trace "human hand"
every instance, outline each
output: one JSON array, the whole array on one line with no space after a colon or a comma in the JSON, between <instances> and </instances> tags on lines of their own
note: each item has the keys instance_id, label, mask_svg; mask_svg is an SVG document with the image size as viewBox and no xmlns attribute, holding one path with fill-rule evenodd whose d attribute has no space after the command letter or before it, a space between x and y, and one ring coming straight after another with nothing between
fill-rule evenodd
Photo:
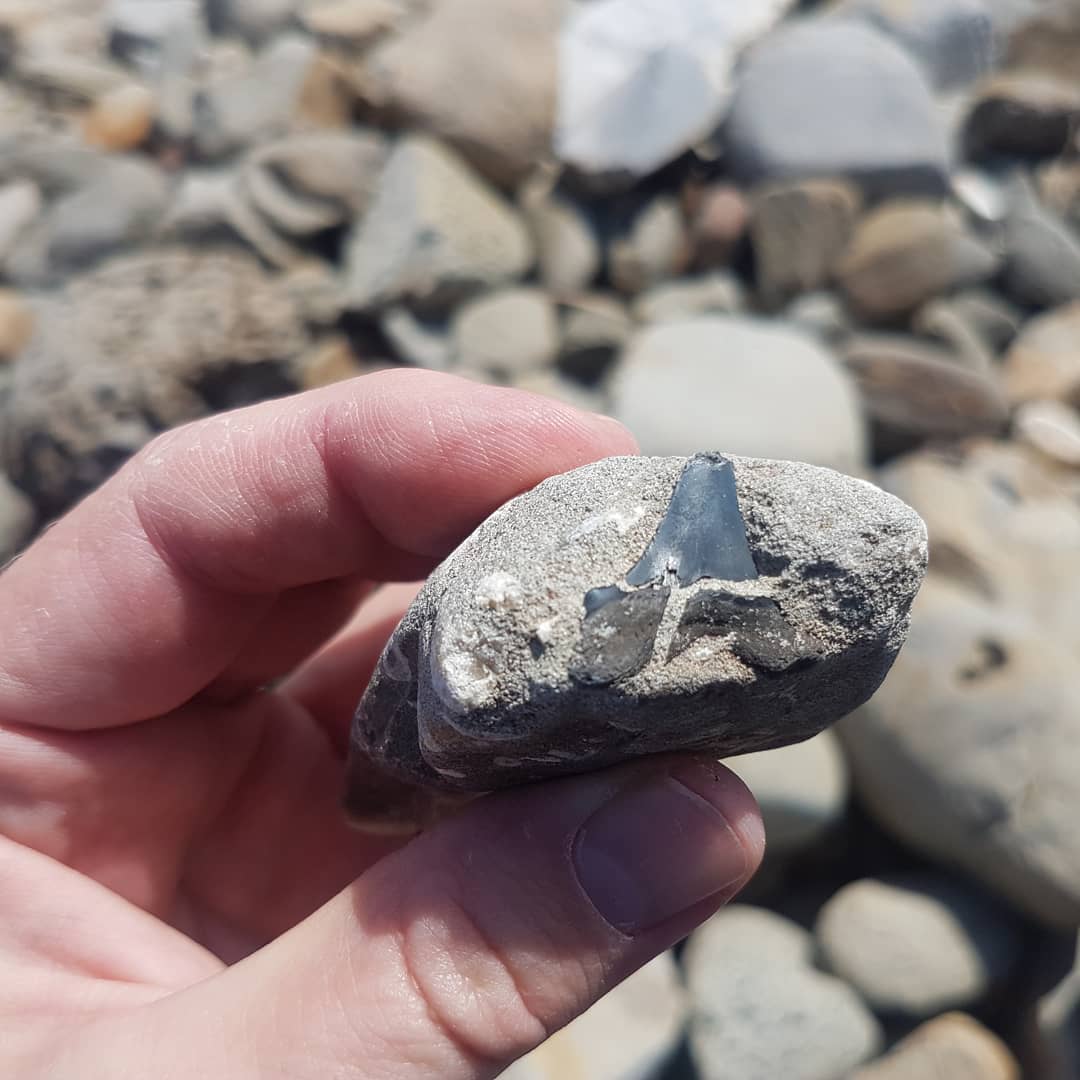
<instances>
[{"instance_id":1,"label":"human hand","mask_svg":"<svg viewBox=\"0 0 1080 1080\"><path fill-rule=\"evenodd\" d=\"M340 809L349 719L383 644L410 598L399 585L369 595L377 583L419 578L498 505L549 475L634 446L618 425L538 398L426 373L398 371L215 418L163 435L0 574L0 1074L25 1080L340 1078L471 1080L495 1074L709 915L754 873L764 838L754 800L738 780L718 766L681 759L658 760L485 797L408 843L349 830Z\"/></svg>"}]
</instances>

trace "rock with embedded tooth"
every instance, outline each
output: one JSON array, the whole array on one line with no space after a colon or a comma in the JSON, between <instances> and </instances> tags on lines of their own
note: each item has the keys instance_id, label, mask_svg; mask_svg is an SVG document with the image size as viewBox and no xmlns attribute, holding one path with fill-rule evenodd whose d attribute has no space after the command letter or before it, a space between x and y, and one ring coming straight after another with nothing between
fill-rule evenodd
<instances>
[{"instance_id":1,"label":"rock with embedded tooth","mask_svg":"<svg viewBox=\"0 0 1080 1080\"><path fill-rule=\"evenodd\" d=\"M372 764L407 791L476 792L602 767L650 753L697 750L722 756L780 746L808 738L868 699L884 677L904 639L910 607L926 565L925 529L913 510L868 483L807 465L708 454L689 458L613 458L548 480L495 513L434 573L388 644L355 719L352 734L353 763ZM350 810L361 820L384 814L359 781L350 793Z\"/></svg>"}]
</instances>

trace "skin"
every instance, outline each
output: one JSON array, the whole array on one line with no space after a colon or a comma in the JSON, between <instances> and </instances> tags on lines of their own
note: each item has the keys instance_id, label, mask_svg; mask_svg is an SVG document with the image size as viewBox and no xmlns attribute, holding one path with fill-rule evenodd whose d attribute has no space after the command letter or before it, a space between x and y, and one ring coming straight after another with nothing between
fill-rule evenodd
<instances>
[{"instance_id":1,"label":"skin","mask_svg":"<svg viewBox=\"0 0 1080 1080\"><path fill-rule=\"evenodd\" d=\"M549 475L634 447L628 433L610 421L527 395L427 373L394 371L211 419L161 436L0 575L0 1075L59 1080L288 1077L476 1080L496 1074L715 911L756 870L764 843L756 804L738 780L715 765L663 759L484 798L416 838L375 836L347 827L340 807L349 719L384 643L411 597L421 578L496 507ZM598 908L575 854L599 815L614 822L629 797L679 786L687 810L640 830L637 886L650 914L647 925L624 925ZM692 880L673 886L660 861L673 834L691 855Z\"/></svg>"}]
</instances>

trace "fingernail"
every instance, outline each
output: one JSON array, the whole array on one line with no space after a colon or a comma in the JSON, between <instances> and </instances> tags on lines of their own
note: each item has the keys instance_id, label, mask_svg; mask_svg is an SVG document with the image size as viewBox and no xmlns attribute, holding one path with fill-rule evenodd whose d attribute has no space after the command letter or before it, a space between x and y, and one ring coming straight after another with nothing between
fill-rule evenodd
<instances>
[{"instance_id":1,"label":"fingernail","mask_svg":"<svg viewBox=\"0 0 1080 1080\"><path fill-rule=\"evenodd\" d=\"M579 882L597 910L611 926L632 935L658 926L708 898L743 884L753 869L746 842L753 848L758 838L745 835L759 826L743 824L738 818L746 812L745 796L735 778L700 765L685 765L667 775L654 777L621 790L585 823L574 842L574 859Z\"/></svg>"}]
</instances>

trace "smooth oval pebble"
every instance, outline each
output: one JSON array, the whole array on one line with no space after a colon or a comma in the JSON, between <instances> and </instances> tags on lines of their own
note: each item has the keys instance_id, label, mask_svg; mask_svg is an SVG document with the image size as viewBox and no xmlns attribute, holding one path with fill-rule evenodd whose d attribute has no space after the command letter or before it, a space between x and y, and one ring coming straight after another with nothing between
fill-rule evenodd
<instances>
[{"instance_id":1,"label":"smooth oval pebble","mask_svg":"<svg viewBox=\"0 0 1080 1080\"><path fill-rule=\"evenodd\" d=\"M706 454L688 458L613 458L549 479L497 511L434 572L389 642L354 719L351 742L354 773L347 804L355 820L370 822L419 813L422 802L405 791L479 792L602 767L649 754L690 750L724 756L786 745L810 737L867 700L883 679L905 638L910 607L926 569L926 533L921 519L902 502L863 481L809 465ZM372 763L388 782L384 790L371 783Z\"/></svg>"}]
</instances>

